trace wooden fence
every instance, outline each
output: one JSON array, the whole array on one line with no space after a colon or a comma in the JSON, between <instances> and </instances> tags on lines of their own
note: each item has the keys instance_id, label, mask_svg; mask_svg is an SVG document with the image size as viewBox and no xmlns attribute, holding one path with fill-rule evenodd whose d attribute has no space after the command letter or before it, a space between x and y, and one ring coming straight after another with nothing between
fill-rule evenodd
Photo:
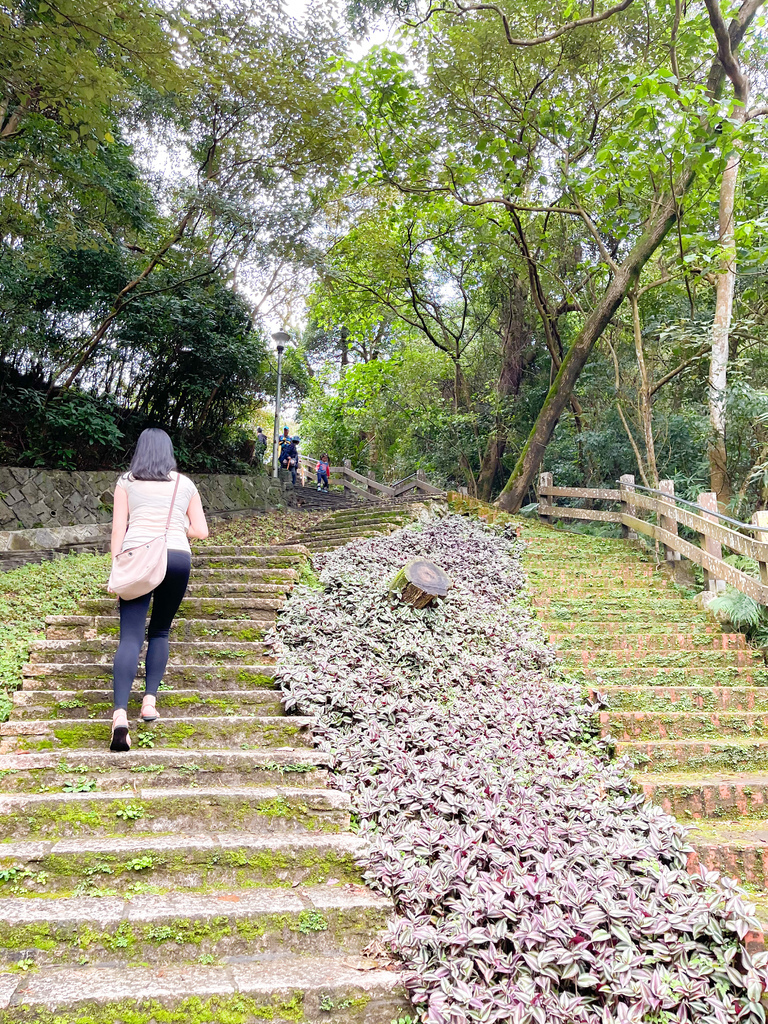
<instances>
[{"instance_id":1,"label":"wooden fence","mask_svg":"<svg viewBox=\"0 0 768 1024\"><path fill-rule=\"evenodd\" d=\"M344 460L343 466L330 466L330 485L342 485L346 494L354 495L365 500L378 500L401 497L407 494L416 492L428 495L444 495L445 492L429 483L423 470L418 470L410 476L389 484L383 484L371 476L366 476L353 470L349 460ZM303 477L310 485L315 479L315 471L318 460L305 456L299 456L299 462Z\"/></svg>"},{"instance_id":2,"label":"wooden fence","mask_svg":"<svg viewBox=\"0 0 768 1024\"><path fill-rule=\"evenodd\" d=\"M569 519L618 523L624 536L630 539L641 534L657 542L663 548L665 560L672 561L685 557L702 566L708 591L718 591L727 583L764 605L768 605L768 512L756 512L751 524L741 523L720 513L714 492L700 493L696 504L675 497L673 480L660 481L658 490L640 487L632 475L621 476L618 488L590 488L556 487L551 473L542 473L538 480L539 516L546 521ZM753 560L759 565L759 579L744 572L723 560L723 548ZM557 498L581 499L591 507L564 506L555 504ZM696 535L695 542L678 535L680 526ZM590 506L595 503L610 504L611 508L598 510Z\"/></svg>"}]
</instances>

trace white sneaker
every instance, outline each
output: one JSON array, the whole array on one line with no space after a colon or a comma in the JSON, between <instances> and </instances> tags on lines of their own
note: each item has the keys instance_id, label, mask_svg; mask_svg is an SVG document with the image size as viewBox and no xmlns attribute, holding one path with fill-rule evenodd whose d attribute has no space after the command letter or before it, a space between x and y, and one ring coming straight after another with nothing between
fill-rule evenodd
<instances>
[{"instance_id":1,"label":"white sneaker","mask_svg":"<svg viewBox=\"0 0 768 1024\"><path fill-rule=\"evenodd\" d=\"M318 492L322 490L322 485L319 484L317 487L317 490Z\"/></svg>"}]
</instances>

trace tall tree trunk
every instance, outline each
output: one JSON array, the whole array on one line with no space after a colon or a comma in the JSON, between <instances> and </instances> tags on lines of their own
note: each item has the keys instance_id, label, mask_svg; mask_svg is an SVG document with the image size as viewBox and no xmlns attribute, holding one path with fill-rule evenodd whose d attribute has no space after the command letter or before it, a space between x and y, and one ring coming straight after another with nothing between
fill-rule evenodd
<instances>
[{"instance_id":1,"label":"tall tree trunk","mask_svg":"<svg viewBox=\"0 0 768 1024\"><path fill-rule=\"evenodd\" d=\"M643 233L619 266L565 357L524 447L499 499L500 506L509 511L517 511L524 502L561 414L569 401L575 384L595 345L611 318L634 284L643 268L677 219L680 203L694 181L696 169L689 167L675 182L670 194L659 202ZM744 0L737 16L731 22L726 34L730 52L735 52L764 0ZM706 87L711 96L719 96L726 73L724 62L728 61L718 39L718 55L712 63ZM717 1L707 0L708 10Z\"/></svg>"},{"instance_id":2,"label":"tall tree trunk","mask_svg":"<svg viewBox=\"0 0 768 1024\"><path fill-rule=\"evenodd\" d=\"M340 372L343 377L349 364L349 331L346 326L342 326L340 330Z\"/></svg>"},{"instance_id":3,"label":"tall tree trunk","mask_svg":"<svg viewBox=\"0 0 768 1024\"><path fill-rule=\"evenodd\" d=\"M524 349L528 331L525 315L526 290L523 283L515 276L502 303L501 320L501 365L497 390L497 409L503 406L506 399L517 396L521 385L524 366ZM477 497L485 501L490 500L494 481L499 474L507 442L507 429L501 414L497 412L495 428L488 439L477 482Z\"/></svg>"},{"instance_id":4,"label":"tall tree trunk","mask_svg":"<svg viewBox=\"0 0 768 1024\"><path fill-rule=\"evenodd\" d=\"M718 504L722 507L726 506L731 496L730 482L727 471L726 425L727 372L729 356L730 329L736 273L735 222L735 198L742 144L740 140L729 156L721 181L719 212L719 241L722 248L721 269L717 276L716 305L713 323L709 379L709 409L712 438L709 453L711 490L716 493ZM742 120L745 112L743 106L741 110Z\"/></svg>"},{"instance_id":5,"label":"tall tree trunk","mask_svg":"<svg viewBox=\"0 0 768 1024\"><path fill-rule=\"evenodd\" d=\"M633 325L633 332L637 364L640 375L640 411L646 455L647 477L651 487L658 488L659 479L656 460L653 432L651 386L645 363L637 293L633 291L630 295Z\"/></svg>"}]
</instances>

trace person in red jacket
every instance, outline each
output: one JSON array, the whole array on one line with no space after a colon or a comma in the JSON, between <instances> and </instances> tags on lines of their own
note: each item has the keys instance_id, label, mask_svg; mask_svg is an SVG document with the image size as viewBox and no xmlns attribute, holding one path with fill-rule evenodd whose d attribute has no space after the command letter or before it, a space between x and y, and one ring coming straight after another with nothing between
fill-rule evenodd
<instances>
[{"instance_id":1,"label":"person in red jacket","mask_svg":"<svg viewBox=\"0 0 768 1024\"><path fill-rule=\"evenodd\" d=\"M320 459L316 466L317 482L317 490L325 489L327 492L329 489L330 463L328 454L321 454Z\"/></svg>"}]
</instances>

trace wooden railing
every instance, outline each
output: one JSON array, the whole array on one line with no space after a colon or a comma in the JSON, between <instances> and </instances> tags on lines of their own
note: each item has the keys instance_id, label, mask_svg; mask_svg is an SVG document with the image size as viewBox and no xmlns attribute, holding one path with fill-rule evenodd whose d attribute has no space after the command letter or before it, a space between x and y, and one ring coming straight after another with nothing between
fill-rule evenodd
<instances>
[{"instance_id":1,"label":"wooden railing","mask_svg":"<svg viewBox=\"0 0 768 1024\"><path fill-rule=\"evenodd\" d=\"M665 561L674 561L684 557L702 566L708 591L718 591L727 583L762 604L768 605L768 512L757 512L749 525L733 519L719 512L714 492L701 493L695 503L675 497L673 480L660 481L658 490L637 486L632 475L621 476L618 488L590 488L556 487L551 473L540 474L538 485L538 514L543 520L570 519L616 523L621 526L623 537L634 538L641 534L657 542L663 549ZM723 559L722 548L754 560L759 568L759 579L734 567ZM590 503L609 503L613 508L601 509L555 505L555 498L579 499ZM697 535L691 540L679 536L678 526Z\"/></svg>"},{"instance_id":2,"label":"wooden railing","mask_svg":"<svg viewBox=\"0 0 768 1024\"><path fill-rule=\"evenodd\" d=\"M386 498L396 498L412 492L417 492L434 495L444 495L445 492L429 483L423 470L418 470L410 476L389 484L382 483L371 476L367 476L354 471L349 460L344 460L343 466L331 466L329 481L331 485L343 486L345 493L352 494L367 500L374 500ZM302 478L310 484L315 480L317 460L306 456L299 456L299 468L302 473Z\"/></svg>"}]
</instances>

